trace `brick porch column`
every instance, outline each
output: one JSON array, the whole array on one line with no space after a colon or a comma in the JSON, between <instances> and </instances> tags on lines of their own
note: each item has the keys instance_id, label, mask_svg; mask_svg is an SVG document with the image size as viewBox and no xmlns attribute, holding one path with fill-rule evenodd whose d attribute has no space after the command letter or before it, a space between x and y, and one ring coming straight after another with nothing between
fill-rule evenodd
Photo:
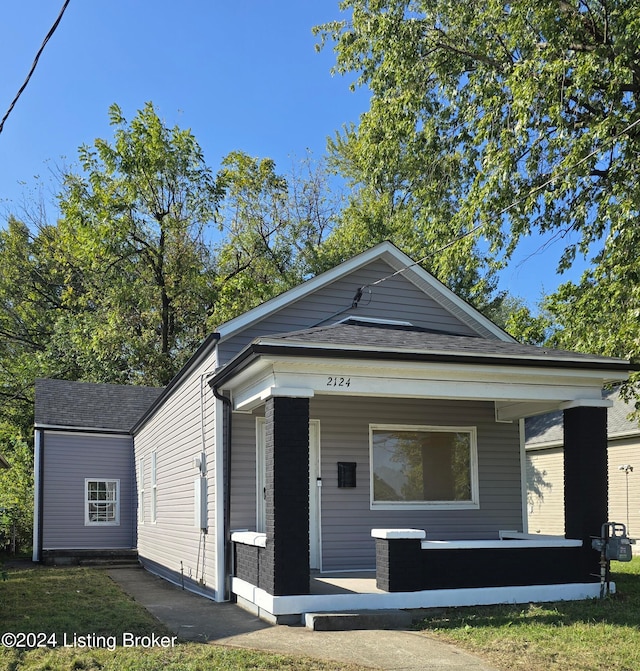
<instances>
[{"instance_id":1,"label":"brick porch column","mask_svg":"<svg viewBox=\"0 0 640 671\"><path fill-rule=\"evenodd\" d=\"M309 400L305 398L272 397L267 400L265 409L266 429L265 455L266 459L266 547L261 572L261 586L272 595L308 594L309 590L310 570L309 549Z\"/></svg>"},{"instance_id":2,"label":"brick porch column","mask_svg":"<svg viewBox=\"0 0 640 671\"><path fill-rule=\"evenodd\" d=\"M591 548L591 536L600 536L601 525L607 521L608 509L607 428L607 409L602 407L577 407L564 410L564 465L565 533L567 538L583 540L581 573L584 580L593 580L589 574L599 574L599 554Z\"/></svg>"}]
</instances>

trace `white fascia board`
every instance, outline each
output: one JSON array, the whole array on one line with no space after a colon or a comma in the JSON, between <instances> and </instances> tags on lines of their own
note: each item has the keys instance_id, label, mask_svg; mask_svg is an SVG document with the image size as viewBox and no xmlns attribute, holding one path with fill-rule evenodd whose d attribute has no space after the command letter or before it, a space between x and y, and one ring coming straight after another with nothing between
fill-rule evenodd
<instances>
[{"instance_id":1,"label":"white fascia board","mask_svg":"<svg viewBox=\"0 0 640 671\"><path fill-rule=\"evenodd\" d=\"M552 406L542 403L522 403L496 402L496 417L498 421L510 421L521 418L544 414L557 410L563 410L571 408L584 407L611 407L612 402L606 399L599 398L592 393L591 394L572 399Z\"/></svg>"},{"instance_id":2,"label":"white fascia board","mask_svg":"<svg viewBox=\"0 0 640 671\"><path fill-rule=\"evenodd\" d=\"M511 422L526 417L530 417L547 413L552 412L558 409L558 403L532 402L520 401L516 402L512 401L495 401L495 413L496 421L501 422Z\"/></svg>"},{"instance_id":3,"label":"white fascia board","mask_svg":"<svg viewBox=\"0 0 640 671\"><path fill-rule=\"evenodd\" d=\"M559 408L561 404L570 401L597 404L601 399L602 380L589 371L571 369L517 368L502 366L495 367L403 362L353 362L343 359L303 360L293 357L286 360L261 360L242 370L242 382L232 377L223 387L232 391L235 410L250 410L262 404L266 398L275 395L329 395L480 400L503 402L501 407L511 408L510 417L516 419L530 412L534 414Z\"/></svg>"},{"instance_id":4,"label":"white fascia board","mask_svg":"<svg viewBox=\"0 0 640 671\"><path fill-rule=\"evenodd\" d=\"M568 401L560 405L560 409L564 410L581 407L608 408L613 406L613 401L606 399L578 399L576 400Z\"/></svg>"}]
</instances>

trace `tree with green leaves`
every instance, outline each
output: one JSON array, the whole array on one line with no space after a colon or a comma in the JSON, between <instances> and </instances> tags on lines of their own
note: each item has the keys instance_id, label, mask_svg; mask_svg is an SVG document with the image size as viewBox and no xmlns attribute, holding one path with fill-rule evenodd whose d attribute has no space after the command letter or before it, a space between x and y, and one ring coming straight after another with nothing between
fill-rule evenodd
<instances>
[{"instance_id":1,"label":"tree with green leaves","mask_svg":"<svg viewBox=\"0 0 640 671\"><path fill-rule=\"evenodd\" d=\"M9 422L23 435L28 435L32 425L33 385L35 378L46 376L75 378L77 371L68 368L68 362L62 354L51 347L57 318L62 311L64 283L62 273L50 254L51 230L45 226L38 234L32 234L26 225L14 217L9 217L6 228L0 231L0 351L0 422Z\"/></svg>"},{"instance_id":2,"label":"tree with green leaves","mask_svg":"<svg viewBox=\"0 0 640 671\"><path fill-rule=\"evenodd\" d=\"M33 464L32 451L28 444L20 435L16 435L13 427L0 423L0 450L10 465L10 469L0 469L0 547L4 545L13 545L13 549L17 552L30 547L32 540L33 502Z\"/></svg>"},{"instance_id":3,"label":"tree with green leaves","mask_svg":"<svg viewBox=\"0 0 640 671\"><path fill-rule=\"evenodd\" d=\"M167 127L149 102L129 123L115 104L110 109L111 122L115 129L113 144L101 139L79 149L83 172L65 172L59 202L62 216L56 228L55 259L65 274L64 307L71 310L61 314L54 337L65 342L85 376L100 381L131 383L166 384L206 334L206 323L215 306L215 261L205 238L205 230L212 225L222 193L191 131Z\"/></svg>"},{"instance_id":4,"label":"tree with green leaves","mask_svg":"<svg viewBox=\"0 0 640 671\"><path fill-rule=\"evenodd\" d=\"M334 224L334 213L331 196L323 166L312 163L309 157L288 176L278 173L274 161L268 158L258 159L238 150L224 157L217 181L224 194L220 207L218 219L223 238L217 249L218 298L212 323L219 324L289 289L322 269L322 247L324 239Z\"/></svg>"},{"instance_id":5,"label":"tree with green leaves","mask_svg":"<svg viewBox=\"0 0 640 671\"><path fill-rule=\"evenodd\" d=\"M339 72L356 74L355 84L370 87L371 107L362 117L354 139L345 138L371 181L385 172L385 161L406 149L409 160L422 163L425 193L441 193L452 210L433 213L433 226L448 231L449 240L474 231L486 238L489 254L504 263L520 240L534 230L551 233L567 241L559 270L570 268L576 254L594 255L594 267L579 285L565 287L558 299L566 338L573 346L606 347L606 352L638 358L640 347L632 323L639 304L633 286L637 286L637 226L640 204L640 45L640 7L637 0L581 0L454 3L443 0L344 0L340 8L351 13L348 19L317 27L322 42L334 42ZM585 337L592 328L600 331L598 337ZM590 293L597 283L601 295Z\"/></svg>"}]
</instances>

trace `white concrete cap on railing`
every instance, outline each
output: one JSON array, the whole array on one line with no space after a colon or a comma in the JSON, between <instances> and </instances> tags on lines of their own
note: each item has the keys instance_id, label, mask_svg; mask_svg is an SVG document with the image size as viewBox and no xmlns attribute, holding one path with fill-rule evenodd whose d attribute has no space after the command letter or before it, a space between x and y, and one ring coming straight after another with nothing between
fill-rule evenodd
<instances>
[{"instance_id":1,"label":"white concrete cap on railing","mask_svg":"<svg viewBox=\"0 0 640 671\"><path fill-rule=\"evenodd\" d=\"M422 540L426 538L426 531L417 529L371 529L371 537L376 538L389 540L400 539L417 539Z\"/></svg>"},{"instance_id":2,"label":"white concrete cap on railing","mask_svg":"<svg viewBox=\"0 0 640 671\"><path fill-rule=\"evenodd\" d=\"M250 531L240 531L231 533L231 541L234 542L257 547L266 547L266 534Z\"/></svg>"}]
</instances>

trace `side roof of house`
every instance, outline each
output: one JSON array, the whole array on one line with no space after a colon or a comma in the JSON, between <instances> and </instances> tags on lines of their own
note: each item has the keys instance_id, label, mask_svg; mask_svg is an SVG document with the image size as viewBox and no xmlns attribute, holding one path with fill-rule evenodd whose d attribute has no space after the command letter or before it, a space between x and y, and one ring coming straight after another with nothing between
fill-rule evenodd
<instances>
[{"instance_id":1,"label":"side roof of house","mask_svg":"<svg viewBox=\"0 0 640 671\"><path fill-rule=\"evenodd\" d=\"M558 446L563 444L563 414L561 410L555 412L528 418L525 423L525 443L527 448L539 448L545 446ZM638 422L629 419L629 415L633 412L634 408L633 402L629 402L621 397L619 387L612 390L604 390L603 398L612 401L613 405L607 409L607 427L609 438L621 437L632 435L640 435L640 428Z\"/></svg>"},{"instance_id":2,"label":"side roof of house","mask_svg":"<svg viewBox=\"0 0 640 671\"><path fill-rule=\"evenodd\" d=\"M141 386L105 384L46 379L37 379L35 385L35 428L56 427L100 430L120 432L129 432L134 425L160 395L164 389Z\"/></svg>"}]
</instances>

